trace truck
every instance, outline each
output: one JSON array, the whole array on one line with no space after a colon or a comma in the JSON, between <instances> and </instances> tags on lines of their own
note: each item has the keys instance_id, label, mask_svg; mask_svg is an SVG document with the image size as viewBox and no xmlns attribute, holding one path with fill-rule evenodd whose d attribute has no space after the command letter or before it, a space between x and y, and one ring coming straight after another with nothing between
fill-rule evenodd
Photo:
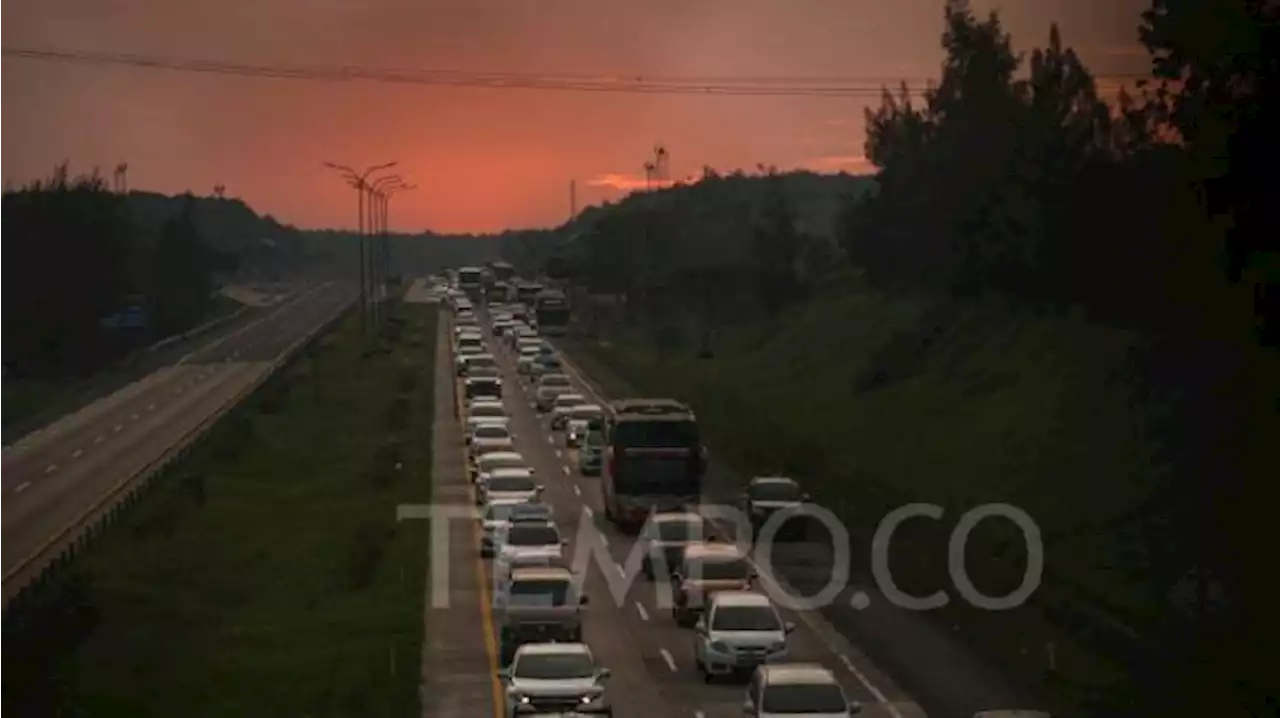
<instances>
[{"instance_id":1,"label":"truck","mask_svg":"<svg viewBox=\"0 0 1280 718\"><path fill-rule=\"evenodd\" d=\"M533 309L537 296L543 291L544 285L535 282L521 281L516 284L517 301Z\"/></svg>"},{"instance_id":2,"label":"truck","mask_svg":"<svg viewBox=\"0 0 1280 718\"><path fill-rule=\"evenodd\" d=\"M516 276L516 268L511 264L504 261L493 261L488 264L489 271L491 271L496 281L510 283Z\"/></svg>"},{"instance_id":3,"label":"truck","mask_svg":"<svg viewBox=\"0 0 1280 718\"><path fill-rule=\"evenodd\" d=\"M496 280L486 288L485 293L487 303L494 304L507 303L510 299L510 288L507 282L500 280Z\"/></svg>"},{"instance_id":4,"label":"truck","mask_svg":"<svg viewBox=\"0 0 1280 718\"><path fill-rule=\"evenodd\" d=\"M634 530L644 525L652 512L684 510L700 502L708 458L695 414L687 405L671 399L629 399L610 403L602 421L590 423L588 429L603 432L603 470L601 476L601 488L606 518L624 530Z\"/></svg>"},{"instance_id":5,"label":"truck","mask_svg":"<svg viewBox=\"0 0 1280 718\"><path fill-rule=\"evenodd\" d=\"M457 286L469 297L476 302L480 301L484 288L484 270L478 267L462 267L457 270Z\"/></svg>"},{"instance_id":6,"label":"truck","mask_svg":"<svg viewBox=\"0 0 1280 718\"><path fill-rule=\"evenodd\" d=\"M539 332L545 336L562 336L567 333L568 326L570 322L571 310L567 296L562 291L551 289L544 289L537 296L534 303L534 310Z\"/></svg>"},{"instance_id":7,"label":"truck","mask_svg":"<svg viewBox=\"0 0 1280 718\"><path fill-rule=\"evenodd\" d=\"M567 567L554 565L515 567L495 595L495 617L499 627L499 645L502 663L509 663L519 646L527 643L566 642L581 642L584 607L588 598L581 592L581 585Z\"/></svg>"}]
</instances>

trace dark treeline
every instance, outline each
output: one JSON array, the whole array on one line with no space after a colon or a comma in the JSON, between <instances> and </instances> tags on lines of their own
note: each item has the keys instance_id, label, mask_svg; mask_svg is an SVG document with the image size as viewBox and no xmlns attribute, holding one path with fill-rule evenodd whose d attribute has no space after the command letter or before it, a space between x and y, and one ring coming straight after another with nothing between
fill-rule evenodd
<instances>
[{"instance_id":1,"label":"dark treeline","mask_svg":"<svg viewBox=\"0 0 1280 718\"><path fill-rule=\"evenodd\" d=\"M1269 464L1256 432L1274 418L1274 398L1254 401L1273 384L1280 260L1274 127L1280 127L1275 97L1280 6L1246 0L1219 3L1155 0L1136 30L1151 56L1152 77L1112 102L1054 26L1044 47L1024 57L1015 53L996 13L980 18L961 0L945 4L942 77L923 98L887 89L879 106L866 112L866 154L881 171L872 179L772 172L720 176L708 169L699 183L632 195L617 203L589 210L561 230L511 235L504 242L503 255L529 273L544 271L622 306L619 324L661 333L681 324L709 328L757 322L827 292L867 291L933 299L938 308L904 350L907 357L930 349L929 337L941 335L950 309L970 300L1000 299L1030 314L1082 313L1098 325L1132 331L1150 339L1132 360L1153 404L1151 431L1164 439L1172 478L1148 506L1147 540L1162 560L1214 576L1214 596L1198 596L1199 616L1156 638L1167 661L1135 669L1153 702L1185 713L1193 704L1214 715L1273 714L1272 675L1240 645L1267 643L1277 625L1266 604L1270 537L1261 492ZM1266 403L1273 415L1249 414Z\"/></svg>"},{"instance_id":2,"label":"dark treeline","mask_svg":"<svg viewBox=\"0 0 1280 718\"><path fill-rule=\"evenodd\" d=\"M3 195L5 254L9 259L4 288L4 366L7 375L49 379L86 373L146 342L179 333L204 320L209 315L217 275L235 270L235 257L211 248L196 227L190 200L177 214L156 225L139 224L131 215L127 197L111 191L98 175L72 177L65 165L56 169L51 177ZM135 307L147 319L145 327L107 326L104 322Z\"/></svg>"}]
</instances>

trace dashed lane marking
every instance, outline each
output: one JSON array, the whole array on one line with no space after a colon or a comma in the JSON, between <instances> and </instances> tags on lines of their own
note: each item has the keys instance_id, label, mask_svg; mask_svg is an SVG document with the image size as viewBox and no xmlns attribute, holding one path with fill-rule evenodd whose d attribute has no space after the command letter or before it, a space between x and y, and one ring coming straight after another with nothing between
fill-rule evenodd
<instances>
[{"instance_id":1,"label":"dashed lane marking","mask_svg":"<svg viewBox=\"0 0 1280 718\"><path fill-rule=\"evenodd\" d=\"M642 620L647 621L649 620L649 616L643 604L637 602L634 604Z\"/></svg>"},{"instance_id":2,"label":"dashed lane marking","mask_svg":"<svg viewBox=\"0 0 1280 718\"><path fill-rule=\"evenodd\" d=\"M24 491L32 485L29 481L24 481L16 486L13 491L16 493L20 493Z\"/></svg>"},{"instance_id":3,"label":"dashed lane marking","mask_svg":"<svg viewBox=\"0 0 1280 718\"><path fill-rule=\"evenodd\" d=\"M56 464L51 464L45 468L44 473L49 474L54 473L58 468Z\"/></svg>"},{"instance_id":4,"label":"dashed lane marking","mask_svg":"<svg viewBox=\"0 0 1280 718\"><path fill-rule=\"evenodd\" d=\"M665 648L661 648L660 652L664 660L672 672L676 672L677 668L672 654Z\"/></svg>"},{"instance_id":5,"label":"dashed lane marking","mask_svg":"<svg viewBox=\"0 0 1280 718\"><path fill-rule=\"evenodd\" d=\"M83 449L76 449L72 454L72 458L78 458L82 455L84 454Z\"/></svg>"}]
</instances>

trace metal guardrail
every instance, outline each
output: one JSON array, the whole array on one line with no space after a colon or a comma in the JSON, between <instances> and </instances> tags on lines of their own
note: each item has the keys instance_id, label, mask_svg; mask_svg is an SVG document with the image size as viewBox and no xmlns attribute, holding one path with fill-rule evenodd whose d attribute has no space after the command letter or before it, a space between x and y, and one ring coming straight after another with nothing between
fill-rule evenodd
<instances>
[{"instance_id":1,"label":"metal guardrail","mask_svg":"<svg viewBox=\"0 0 1280 718\"><path fill-rule=\"evenodd\" d=\"M19 610L79 554L97 536L126 510L136 504L142 496L173 464L186 458L214 426L275 377L284 368L293 362L300 349L326 333L352 309L349 304L288 347L252 382L227 400L189 432L184 435L159 457L115 484L80 515L3 575L4 612L6 622L11 612Z\"/></svg>"}]
</instances>

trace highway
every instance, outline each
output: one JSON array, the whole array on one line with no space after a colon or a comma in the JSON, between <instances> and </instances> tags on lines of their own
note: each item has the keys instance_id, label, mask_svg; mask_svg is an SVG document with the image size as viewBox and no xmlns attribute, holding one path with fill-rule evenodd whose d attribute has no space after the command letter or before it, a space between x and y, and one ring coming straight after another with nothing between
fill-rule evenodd
<instances>
[{"instance_id":1,"label":"highway","mask_svg":"<svg viewBox=\"0 0 1280 718\"><path fill-rule=\"evenodd\" d=\"M585 586L590 599L583 638L613 675L608 685L616 716L683 716L707 718L742 715L743 685L731 683L706 684L695 671L692 659L693 631L676 627L669 612L658 608L654 585L639 577L628 577L623 570L634 541L604 522L597 479L578 475L574 452L562 449L543 418L534 413L527 388L515 373L511 355L501 353L507 402L518 449L536 471L564 535L569 539L568 557L590 549L579 542L597 537L605 560L590 563ZM494 641L495 631L488 609L487 563L479 558L476 526L454 520L449 527L449 564L434 566L431 580L439 582L443 571L449 582L447 606L433 606L430 590L427 597L427 630L423 666L423 715L444 718L502 714L501 689L493 677L497 666ZM790 637L791 660L819 662L836 672L852 700L862 701L867 718L922 718L921 708L817 614L782 611L798 628ZM437 503L471 504L471 492L465 472L461 429L452 405L454 395L447 322L442 322L437 370L434 487Z\"/></svg>"},{"instance_id":2,"label":"highway","mask_svg":"<svg viewBox=\"0 0 1280 718\"><path fill-rule=\"evenodd\" d=\"M329 283L312 287L281 302L250 322L235 325L207 339L177 361L61 419L5 449L2 468L4 597L6 601L77 533L71 530L114 488L153 463L270 370L273 362L353 302L357 291L347 283Z\"/></svg>"}]
</instances>

